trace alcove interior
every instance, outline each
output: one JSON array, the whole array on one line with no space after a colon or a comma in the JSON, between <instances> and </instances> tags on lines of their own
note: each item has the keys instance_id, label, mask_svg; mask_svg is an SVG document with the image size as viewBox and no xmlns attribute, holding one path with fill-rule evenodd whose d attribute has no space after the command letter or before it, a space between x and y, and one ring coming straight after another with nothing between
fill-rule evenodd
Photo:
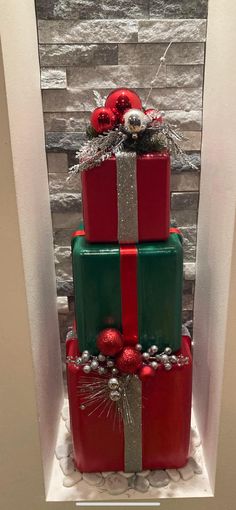
<instances>
[{"instance_id":1,"label":"alcove interior","mask_svg":"<svg viewBox=\"0 0 236 510\"><path fill-rule=\"evenodd\" d=\"M229 165L227 197L224 193L226 184L221 165L222 155L216 150L214 164L209 160L212 156L212 139L208 136L210 129L216 135L214 112L214 107L210 116L208 107L206 118L206 143L203 136L203 159L201 183L201 196L199 213L196 286L194 321L194 358L193 410L201 439L204 462L207 474L204 484L193 487L191 480L173 494L172 498L202 498L214 495L219 423L225 342L225 318L227 307L231 248L233 231L233 220L230 179L236 170ZM70 500L69 489L62 489L57 470L58 462L54 458L54 448L61 434L60 412L64 404L61 358L58 354L58 333L55 314L45 326L44 339L34 332L42 319L34 312L33 307L38 305L33 298L29 301L33 360L35 375L35 387L38 411L38 422L40 434L45 487L45 497L47 501L61 501L96 500L97 496L91 490L87 495L79 493L79 483L76 492ZM20 172L23 165L15 169L16 189L22 236L23 255L25 259L25 273L32 286L36 283L31 278L29 261L35 269L44 268L47 264L47 248L52 253L52 243L46 170L44 175L34 175L34 183L32 179L32 168L25 157L24 171ZM27 114L21 116L24 127L38 135L34 137L34 147L29 134L29 147L35 158L40 157L42 165L46 164L41 157L41 149L43 141L42 113L39 107L39 69L36 57L36 34L32 20L34 15L32 11L28 14L30 30L24 30L24 41L28 42L28 47L34 47L30 55L20 50L24 45L19 36L20 42L18 60L16 50L18 39L16 39L14 66L22 77L22 90L27 90L24 99L36 90L36 102L32 97L27 106L29 111L34 113L33 118ZM41 296L46 296L44 307L45 317L52 298L56 304L56 287L51 284L54 294L48 295L48 273L53 281L54 269L48 256L50 270L38 274L37 284ZM29 218L28 210L35 211L35 197L37 197L37 211L47 210L47 216L37 233L37 222L33 216ZM20 71L22 67L21 60L23 54L32 66L32 76L38 76L33 88L25 72ZM164 489L151 496L145 494L144 500L169 497ZM225 233L224 225L227 225L228 237L215 236L215 225ZM35 259L30 261L29 247L33 239ZM11 59L6 67L7 84L11 75ZM213 25L209 46L212 52L212 40L215 46ZM212 192L213 172L217 181L213 196ZM208 83L208 98L209 104L213 94ZM12 88L8 96L14 95L14 80L11 80ZM28 182L28 189L32 190L31 195L27 194L25 182ZM14 116L16 123L19 119L17 110ZM217 57L217 46L211 60ZM221 212L225 204L223 222ZM17 130L24 132L19 123ZM34 189L44 192L35 194ZM212 73L210 62L208 74ZM215 97L215 106L220 96ZM227 160L223 159L224 165L227 166ZM9 116L13 119L13 110ZM213 80L215 68L211 75ZM16 17L15 26L19 23ZM13 120L11 127L15 128ZM224 305L220 307L223 299Z\"/></svg>"}]
</instances>

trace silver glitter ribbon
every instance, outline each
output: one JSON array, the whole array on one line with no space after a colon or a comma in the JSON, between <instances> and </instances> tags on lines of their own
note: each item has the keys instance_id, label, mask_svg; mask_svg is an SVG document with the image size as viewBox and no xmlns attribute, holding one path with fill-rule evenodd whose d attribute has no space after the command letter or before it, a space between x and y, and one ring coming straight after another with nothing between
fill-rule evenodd
<instances>
[{"instance_id":1,"label":"silver glitter ribbon","mask_svg":"<svg viewBox=\"0 0 236 510\"><path fill-rule=\"evenodd\" d=\"M127 398L129 402L129 410L132 420L127 419L126 415L124 413L124 436L125 440L124 462L125 472L137 472L142 471L142 383L138 377L135 375L130 378L129 383L126 388Z\"/></svg>"},{"instance_id":2,"label":"silver glitter ribbon","mask_svg":"<svg viewBox=\"0 0 236 510\"><path fill-rule=\"evenodd\" d=\"M116 155L117 183L118 211L118 239L119 243L134 243L138 242L138 203L137 188L136 165L136 152L118 152Z\"/></svg>"}]
</instances>

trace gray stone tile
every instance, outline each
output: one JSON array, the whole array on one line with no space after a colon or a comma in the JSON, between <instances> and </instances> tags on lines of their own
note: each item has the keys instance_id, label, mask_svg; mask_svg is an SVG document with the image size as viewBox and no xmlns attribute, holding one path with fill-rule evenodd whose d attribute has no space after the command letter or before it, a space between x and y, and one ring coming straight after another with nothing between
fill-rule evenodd
<instances>
[{"instance_id":1,"label":"gray stone tile","mask_svg":"<svg viewBox=\"0 0 236 510\"><path fill-rule=\"evenodd\" d=\"M98 1L96 0L79 0L79 10L81 19L104 19L135 18L144 18L148 17L149 13L149 2L146 0L103 0Z\"/></svg>"},{"instance_id":2,"label":"gray stone tile","mask_svg":"<svg viewBox=\"0 0 236 510\"><path fill-rule=\"evenodd\" d=\"M199 174L191 172L182 172L179 174L172 174L171 177L171 191L198 191L199 189L199 184L200 178Z\"/></svg>"},{"instance_id":3,"label":"gray stone tile","mask_svg":"<svg viewBox=\"0 0 236 510\"><path fill-rule=\"evenodd\" d=\"M165 19L159 20L145 20L139 21L138 42L149 42L147 43L156 42L156 43L163 42L204 42L206 38L206 21L199 19L182 19L175 20Z\"/></svg>"},{"instance_id":4,"label":"gray stone tile","mask_svg":"<svg viewBox=\"0 0 236 510\"><path fill-rule=\"evenodd\" d=\"M71 244L71 240L74 229L70 228L65 229L63 228L55 230L54 231L53 235L54 239L54 243L59 246L65 246L69 247Z\"/></svg>"},{"instance_id":5,"label":"gray stone tile","mask_svg":"<svg viewBox=\"0 0 236 510\"><path fill-rule=\"evenodd\" d=\"M121 65L141 65L145 64L154 65L158 65L159 61L167 47L167 43L147 43L123 44L118 44L118 63ZM184 64L204 64L204 43L173 43L168 50L166 57L166 63L169 64L179 65Z\"/></svg>"},{"instance_id":6,"label":"gray stone tile","mask_svg":"<svg viewBox=\"0 0 236 510\"><path fill-rule=\"evenodd\" d=\"M77 132L70 133L62 132L63 133L57 132L50 132L46 133L46 149L49 150L77 150L80 148L84 141L86 137L85 133Z\"/></svg>"},{"instance_id":7,"label":"gray stone tile","mask_svg":"<svg viewBox=\"0 0 236 510\"><path fill-rule=\"evenodd\" d=\"M48 172L51 173L64 173L68 172L68 158L66 153L61 153L57 152L59 153L47 153L47 158Z\"/></svg>"},{"instance_id":8,"label":"gray stone tile","mask_svg":"<svg viewBox=\"0 0 236 510\"><path fill-rule=\"evenodd\" d=\"M66 89L67 85L67 83L66 70L62 68L52 69L42 68L41 71L41 89Z\"/></svg>"},{"instance_id":9,"label":"gray stone tile","mask_svg":"<svg viewBox=\"0 0 236 510\"><path fill-rule=\"evenodd\" d=\"M199 172L201 167L201 159L200 154L201 153L198 152L194 153L188 154L188 159L184 161L180 159L171 158L171 169L172 173L191 172ZM194 165L195 168L194 168L190 165Z\"/></svg>"},{"instance_id":10,"label":"gray stone tile","mask_svg":"<svg viewBox=\"0 0 236 510\"><path fill-rule=\"evenodd\" d=\"M93 0L36 0L36 7L39 20L40 19L104 19L135 18L147 18L149 11L149 2L146 0L115 0L100 0L102 1Z\"/></svg>"},{"instance_id":11,"label":"gray stone tile","mask_svg":"<svg viewBox=\"0 0 236 510\"><path fill-rule=\"evenodd\" d=\"M57 310L58 314L67 314L69 311L68 303L68 299L65 295L64 297L57 297Z\"/></svg>"},{"instance_id":12,"label":"gray stone tile","mask_svg":"<svg viewBox=\"0 0 236 510\"><path fill-rule=\"evenodd\" d=\"M192 295L188 294L184 294L183 297L182 304L183 310L193 310L193 303L194 299Z\"/></svg>"},{"instance_id":13,"label":"gray stone tile","mask_svg":"<svg viewBox=\"0 0 236 510\"><path fill-rule=\"evenodd\" d=\"M183 240L184 260L187 262L194 262L196 258L196 241L197 235L196 230L196 226L191 226L193 227L185 227L181 228L181 231L183 235Z\"/></svg>"},{"instance_id":14,"label":"gray stone tile","mask_svg":"<svg viewBox=\"0 0 236 510\"><path fill-rule=\"evenodd\" d=\"M48 132L52 131L57 132L65 132L69 131L74 132L81 132L85 131L90 122L91 112L61 112L49 113L45 112L44 115L44 123L45 131Z\"/></svg>"},{"instance_id":15,"label":"gray stone tile","mask_svg":"<svg viewBox=\"0 0 236 510\"><path fill-rule=\"evenodd\" d=\"M135 89L143 102L143 106L157 108L164 110L186 110L188 111L201 109L202 105L202 88L158 88L154 88L151 93L148 104L144 104L150 89ZM80 90L76 87L73 87L68 90L43 90L43 104L44 112L50 112L91 111L97 106L94 97L93 90ZM103 88L98 90L102 96L107 96L111 90L110 88L105 89Z\"/></svg>"},{"instance_id":16,"label":"gray stone tile","mask_svg":"<svg viewBox=\"0 0 236 510\"><path fill-rule=\"evenodd\" d=\"M79 21L75 22L71 21L55 21L39 20L38 23L39 43L46 44L55 44L60 43L64 44L73 43L77 44L86 42L86 44L101 43L105 44L112 43L137 42L138 38L138 22L134 20L109 20Z\"/></svg>"},{"instance_id":17,"label":"gray stone tile","mask_svg":"<svg viewBox=\"0 0 236 510\"><path fill-rule=\"evenodd\" d=\"M167 86L173 87L198 87L202 86L203 82L203 65L166 65L166 74Z\"/></svg>"},{"instance_id":18,"label":"gray stone tile","mask_svg":"<svg viewBox=\"0 0 236 510\"><path fill-rule=\"evenodd\" d=\"M49 67L52 66L74 66L109 65L114 65L118 64L118 44L40 44L39 50L41 66Z\"/></svg>"},{"instance_id":19,"label":"gray stone tile","mask_svg":"<svg viewBox=\"0 0 236 510\"><path fill-rule=\"evenodd\" d=\"M183 310L182 315L182 320L183 324L186 324L187 322L187 326L191 325L192 327L193 311L191 310Z\"/></svg>"},{"instance_id":20,"label":"gray stone tile","mask_svg":"<svg viewBox=\"0 0 236 510\"><path fill-rule=\"evenodd\" d=\"M52 213L78 212L82 213L81 194L82 193L70 192L58 192L50 195L50 204Z\"/></svg>"},{"instance_id":21,"label":"gray stone tile","mask_svg":"<svg viewBox=\"0 0 236 510\"><path fill-rule=\"evenodd\" d=\"M199 194L198 192L174 192L172 193L171 194L171 208L176 211L181 210L197 210L198 206Z\"/></svg>"},{"instance_id":22,"label":"gray stone tile","mask_svg":"<svg viewBox=\"0 0 236 510\"><path fill-rule=\"evenodd\" d=\"M65 247L55 246L54 249L54 257L56 273L57 278L64 279L71 278L72 276L72 265L71 252L71 248L69 247Z\"/></svg>"},{"instance_id":23,"label":"gray stone tile","mask_svg":"<svg viewBox=\"0 0 236 510\"><path fill-rule=\"evenodd\" d=\"M189 280L184 280L183 283L183 294L188 294L193 295L194 291L194 282Z\"/></svg>"},{"instance_id":24,"label":"gray stone tile","mask_svg":"<svg viewBox=\"0 0 236 510\"><path fill-rule=\"evenodd\" d=\"M199 131L188 131L186 132L184 131L182 132L185 138L185 139L181 144L182 149L187 152L188 151L200 151L201 147L201 132Z\"/></svg>"},{"instance_id":25,"label":"gray stone tile","mask_svg":"<svg viewBox=\"0 0 236 510\"><path fill-rule=\"evenodd\" d=\"M206 18L207 14L208 0L150 0L150 17L157 18Z\"/></svg>"},{"instance_id":26,"label":"gray stone tile","mask_svg":"<svg viewBox=\"0 0 236 510\"><path fill-rule=\"evenodd\" d=\"M112 89L117 87L140 88L145 88L149 87L151 82L154 78L157 69L153 66L125 66L120 65L118 66L113 66L100 66L83 68L83 70L79 68L68 68L67 74L69 87L87 88L95 89L102 88L110 88ZM160 72L153 85L156 87L166 87L166 75L164 67L163 67Z\"/></svg>"},{"instance_id":27,"label":"gray stone tile","mask_svg":"<svg viewBox=\"0 0 236 510\"><path fill-rule=\"evenodd\" d=\"M184 276L185 280L195 280L196 270L196 266L195 262L185 262L184 265Z\"/></svg>"},{"instance_id":28,"label":"gray stone tile","mask_svg":"<svg viewBox=\"0 0 236 510\"><path fill-rule=\"evenodd\" d=\"M145 107L154 108L158 108L162 110L184 110L189 111L203 108L202 107L202 88L176 88L165 88L153 89L150 95L148 103L146 105L147 91L140 89L138 91Z\"/></svg>"},{"instance_id":29,"label":"gray stone tile","mask_svg":"<svg viewBox=\"0 0 236 510\"><path fill-rule=\"evenodd\" d=\"M49 190L51 195L55 193L62 193L64 192L69 193L71 192L76 193L81 192L81 182L80 175L76 175L72 177L68 181L68 172L66 173L54 173L49 175Z\"/></svg>"},{"instance_id":30,"label":"gray stone tile","mask_svg":"<svg viewBox=\"0 0 236 510\"><path fill-rule=\"evenodd\" d=\"M67 276L67 279L59 278L57 276L56 280L57 290L57 295L60 296L72 296L74 295L73 282L72 278L69 278L69 276Z\"/></svg>"},{"instance_id":31,"label":"gray stone tile","mask_svg":"<svg viewBox=\"0 0 236 510\"><path fill-rule=\"evenodd\" d=\"M82 214L78 212L63 212L65 213L58 212L54 212L56 213L52 213L52 219L53 229L66 229L77 230L82 221Z\"/></svg>"},{"instance_id":32,"label":"gray stone tile","mask_svg":"<svg viewBox=\"0 0 236 510\"><path fill-rule=\"evenodd\" d=\"M171 209L171 219L178 227L178 225L189 226L195 225L197 222L197 210L190 209L190 210L185 209L181 209L175 210Z\"/></svg>"},{"instance_id":33,"label":"gray stone tile","mask_svg":"<svg viewBox=\"0 0 236 510\"><path fill-rule=\"evenodd\" d=\"M202 110L197 110L199 111L194 110L188 111L175 110L171 111L164 111L164 119L171 124L172 124L179 128L183 131L201 131L202 125Z\"/></svg>"}]
</instances>

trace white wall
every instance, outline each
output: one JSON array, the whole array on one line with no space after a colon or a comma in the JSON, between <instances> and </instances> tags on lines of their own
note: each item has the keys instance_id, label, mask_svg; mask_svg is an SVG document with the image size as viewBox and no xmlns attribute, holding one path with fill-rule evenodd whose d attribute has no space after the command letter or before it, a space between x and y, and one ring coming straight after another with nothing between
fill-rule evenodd
<instances>
[{"instance_id":1,"label":"white wall","mask_svg":"<svg viewBox=\"0 0 236 510\"><path fill-rule=\"evenodd\" d=\"M56 421L62 397L62 383L58 326L57 322L56 295L53 255L53 247L45 150L41 100L37 37L34 2L25 0L18 2L9 0L2 3L0 24L4 72L7 95L7 112L9 124L14 172L12 184L15 189L15 196L19 226L20 246L25 282L25 290L27 302L27 317L32 345L40 429L40 435L46 483L48 479L56 435ZM11 229L12 238L6 247L8 251L14 250L17 242L17 226L7 222L10 209L5 188L9 171L3 163L1 190L5 206L4 216L5 228ZM11 342L18 350L19 361L24 371L24 360L23 355L25 338L12 337ZM3 268L10 280L14 276L15 266ZM15 322L15 312L12 300L12 321ZM22 406L24 406L24 388L22 388ZM23 346L21 351L19 343Z\"/></svg>"},{"instance_id":2,"label":"white wall","mask_svg":"<svg viewBox=\"0 0 236 510\"><path fill-rule=\"evenodd\" d=\"M231 282L233 239L235 223L236 185L236 103L235 96L236 68L235 64L236 36L235 24L236 16L236 2L228 0L224 2L209 0L209 20L207 40L203 125L202 163L198 233L197 267L194 322L194 338L195 344L194 353L195 379L194 390L198 421L203 439L204 449L212 485L214 485L222 381L224 352L227 327L227 317L229 304L229 287Z\"/></svg>"}]
</instances>

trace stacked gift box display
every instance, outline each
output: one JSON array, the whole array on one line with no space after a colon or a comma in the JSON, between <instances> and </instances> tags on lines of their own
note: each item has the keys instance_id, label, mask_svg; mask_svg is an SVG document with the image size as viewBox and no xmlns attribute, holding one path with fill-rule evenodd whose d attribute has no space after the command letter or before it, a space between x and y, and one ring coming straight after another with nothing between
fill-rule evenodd
<instances>
[{"instance_id":1,"label":"stacked gift box display","mask_svg":"<svg viewBox=\"0 0 236 510\"><path fill-rule=\"evenodd\" d=\"M127 89L119 89L108 96L105 106L96 109L91 116L90 138L80 156L78 167L81 171L83 196L84 226L72 236L72 256L75 299L75 331L70 331L67 340L67 369L70 416L76 466L81 472L114 471L138 472L147 469L179 468L187 463L190 429L192 368L190 338L182 335L181 321L183 265L181 234L178 230L169 228L170 170L169 148L176 148L172 129L166 125L158 112L150 109L145 112L137 95Z\"/></svg>"}]
</instances>

